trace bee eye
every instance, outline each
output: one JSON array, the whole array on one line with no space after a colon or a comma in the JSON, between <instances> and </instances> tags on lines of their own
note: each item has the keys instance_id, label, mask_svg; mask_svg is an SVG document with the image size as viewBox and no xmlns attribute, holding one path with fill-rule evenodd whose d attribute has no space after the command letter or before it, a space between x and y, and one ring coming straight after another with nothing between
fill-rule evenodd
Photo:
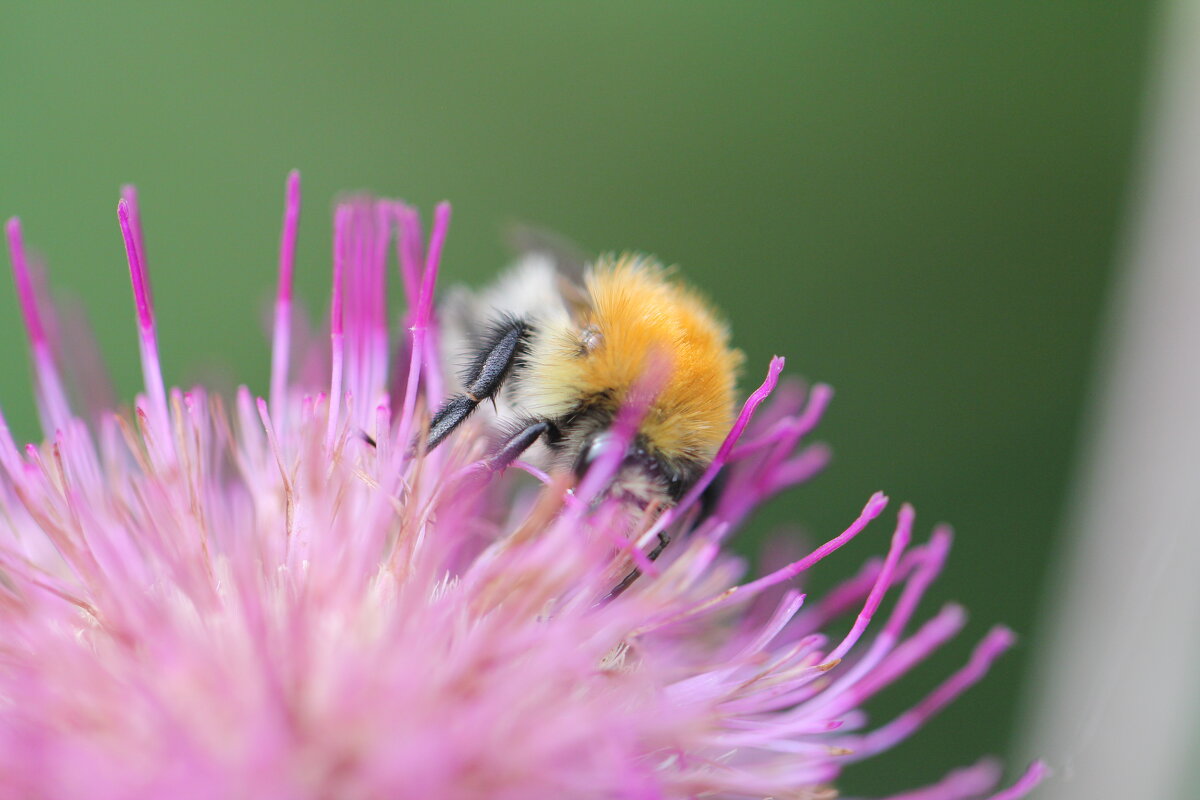
<instances>
[{"instance_id":1,"label":"bee eye","mask_svg":"<svg viewBox=\"0 0 1200 800\"><path fill-rule=\"evenodd\" d=\"M593 462L603 453L611 438L611 433L604 431L585 438L572 467L577 479L582 479Z\"/></svg>"},{"instance_id":2,"label":"bee eye","mask_svg":"<svg viewBox=\"0 0 1200 800\"><path fill-rule=\"evenodd\" d=\"M686 493L690 485L685 479L679 476L672 475L666 482L666 490L668 495L674 502L678 503Z\"/></svg>"}]
</instances>

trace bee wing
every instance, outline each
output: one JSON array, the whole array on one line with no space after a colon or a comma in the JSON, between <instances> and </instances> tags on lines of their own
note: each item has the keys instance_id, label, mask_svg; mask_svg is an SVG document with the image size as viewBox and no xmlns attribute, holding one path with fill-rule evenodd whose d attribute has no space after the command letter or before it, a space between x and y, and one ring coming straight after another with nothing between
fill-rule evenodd
<instances>
[{"instance_id":1,"label":"bee wing","mask_svg":"<svg viewBox=\"0 0 1200 800\"><path fill-rule=\"evenodd\" d=\"M487 310L481 302L481 294L460 283L450 287L444 294L439 306L439 321L443 343L448 353L462 355L478 340L485 335L488 322Z\"/></svg>"},{"instance_id":2,"label":"bee wing","mask_svg":"<svg viewBox=\"0 0 1200 800\"><path fill-rule=\"evenodd\" d=\"M516 256L523 259L526 255L539 255L551 261L558 272L575 284L582 284L584 271L587 265L594 260L586 251L568 238L547 229L523 223L512 223L507 226L505 238L506 243Z\"/></svg>"},{"instance_id":3,"label":"bee wing","mask_svg":"<svg viewBox=\"0 0 1200 800\"><path fill-rule=\"evenodd\" d=\"M570 239L547 229L523 223L512 223L507 228L505 239L508 245L522 262L532 256L549 262L557 274L557 287L565 302L572 317L576 318L587 306L587 295L584 286L585 269L596 259Z\"/></svg>"}]
</instances>

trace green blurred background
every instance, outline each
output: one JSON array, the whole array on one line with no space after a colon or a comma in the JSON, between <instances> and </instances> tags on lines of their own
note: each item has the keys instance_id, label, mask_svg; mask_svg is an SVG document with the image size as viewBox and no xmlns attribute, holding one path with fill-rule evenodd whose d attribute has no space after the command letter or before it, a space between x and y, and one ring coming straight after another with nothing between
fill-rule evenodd
<instances>
[{"instance_id":1,"label":"green blurred background","mask_svg":"<svg viewBox=\"0 0 1200 800\"><path fill-rule=\"evenodd\" d=\"M724 308L749 359L744 385L757 383L771 353L787 354L790 372L831 383L839 392L820 434L835 447L836 461L823 477L768 507L740 543L753 553L756 536L790 522L822 537L842 529L875 488L916 504L922 526L948 519L958 530L955 552L928 608L954 598L973 611L969 631L872 709L884 716L899 711L965 658L973 642L996 620L1031 634L1059 521L1131 175L1156 9L1148 2L910 2L416 5L363 2L334 11L315 4L31 4L6 8L0 38L0 216L22 215L27 240L48 259L53 286L83 297L124 399L139 386L132 308L114 207L119 183L139 185L168 381L187 382L220 366L264 392L268 360L262 316L273 284L284 173L301 167L305 192L298 274L301 295L313 310L325 308L331 199L343 189L369 189L429 206L446 197L456 206L443 274L451 281L483 282L503 264L502 228L513 220L541 223L595 250L637 248L674 262ZM990 678L896 751L848 772L847 793L893 791L930 780L985 753L1010 751L1014 707L1033 654L1025 646L1002 661ZM7 366L0 402L20 437L36 435L15 293L0 287L0 355ZM824 586L885 546L888 530L881 524L819 569L812 584Z\"/></svg>"}]
</instances>

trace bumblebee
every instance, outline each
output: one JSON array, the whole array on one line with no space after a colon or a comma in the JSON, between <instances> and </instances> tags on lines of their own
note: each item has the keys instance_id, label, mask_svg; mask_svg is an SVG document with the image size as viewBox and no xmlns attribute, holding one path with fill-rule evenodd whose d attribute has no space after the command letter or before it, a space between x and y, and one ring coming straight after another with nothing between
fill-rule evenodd
<instances>
[{"instance_id":1,"label":"bumblebee","mask_svg":"<svg viewBox=\"0 0 1200 800\"><path fill-rule=\"evenodd\" d=\"M442 316L448 342L473 341L459 388L432 416L425 444L429 451L438 446L487 399L505 431L488 462L501 469L529 450L529 459L549 469L572 469L580 477L605 448L611 426L633 388L651 366L666 371L607 494L644 508L674 505L708 467L733 420L737 372L743 355L730 347L728 329L708 304L653 258L636 255L605 256L576 268L545 252L526 255L490 289L478 295L461 289L451 293Z\"/></svg>"}]
</instances>

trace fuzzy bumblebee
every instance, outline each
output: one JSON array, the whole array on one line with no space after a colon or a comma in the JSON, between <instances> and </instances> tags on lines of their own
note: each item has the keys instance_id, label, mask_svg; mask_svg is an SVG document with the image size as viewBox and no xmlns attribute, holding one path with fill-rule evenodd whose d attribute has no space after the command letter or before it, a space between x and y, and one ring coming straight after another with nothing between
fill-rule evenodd
<instances>
[{"instance_id":1,"label":"fuzzy bumblebee","mask_svg":"<svg viewBox=\"0 0 1200 800\"><path fill-rule=\"evenodd\" d=\"M730 347L728 329L703 299L653 259L634 255L606 256L583 268L577 280L552 257L536 254L527 257L490 289L479 295L460 290L449 299L445 313L451 341L473 341L471 360L462 375L460 390L444 402L431 419L426 445L430 450L438 445L485 400L492 399L506 432L489 463L498 469L529 450L549 468L572 469L580 476L604 449L611 426L634 386L652 369L661 370L655 393L608 494L641 506L674 504L710 464L733 419L737 371L743 355Z\"/></svg>"}]
</instances>

